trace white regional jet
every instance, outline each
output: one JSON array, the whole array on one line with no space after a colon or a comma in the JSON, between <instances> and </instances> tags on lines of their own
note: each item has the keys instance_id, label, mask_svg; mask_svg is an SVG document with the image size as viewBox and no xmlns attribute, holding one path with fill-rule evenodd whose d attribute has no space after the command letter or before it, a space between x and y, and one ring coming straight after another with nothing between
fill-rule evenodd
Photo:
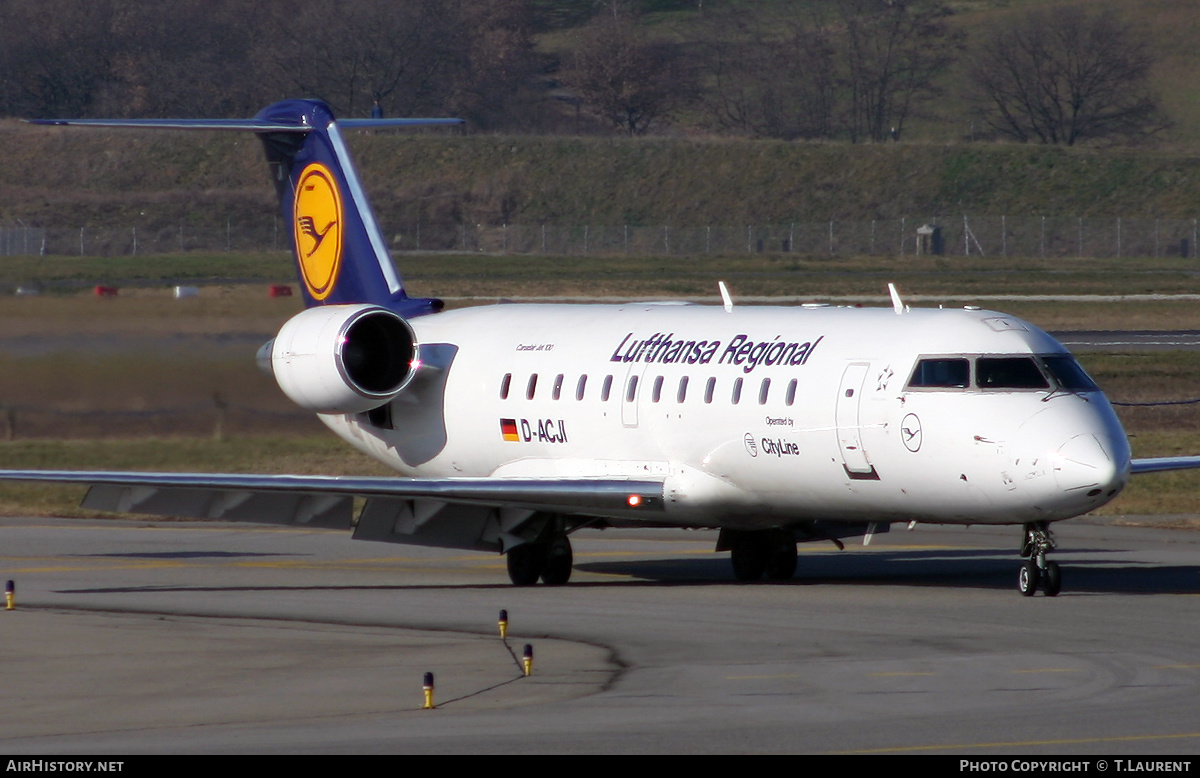
<instances>
[{"instance_id":1,"label":"white regional jet","mask_svg":"<svg viewBox=\"0 0 1200 778\"><path fill-rule=\"evenodd\" d=\"M441 301L407 297L344 144L340 128L403 124L404 120L337 120L321 101L293 100L274 104L251 120L50 120L49 124L243 130L257 133L264 145L293 245L306 305L258 355L285 393L353 446L397 470L394 478L40 471L3 471L0 479L89 484L83 506L102 510L353 529L354 538L503 552L513 584L563 584L572 572L570 533L582 527L637 526L721 529L716 550L730 550L737 579L789 579L796 569L796 542L870 535L898 522L1023 525L1019 588L1023 595L1059 593L1062 572L1046 555L1054 547L1049 524L1092 511L1116 497L1132 473L1200 466L1198 457L1132 461L1126 437L1108 401L1065 348L1040 329L1013 316L982 310L909 310L894 292L892 308L734 307L722 287L724 304L502 305L442 311ZM355 520L353 498L366 498Z\"/></svg>"}]
</instances>

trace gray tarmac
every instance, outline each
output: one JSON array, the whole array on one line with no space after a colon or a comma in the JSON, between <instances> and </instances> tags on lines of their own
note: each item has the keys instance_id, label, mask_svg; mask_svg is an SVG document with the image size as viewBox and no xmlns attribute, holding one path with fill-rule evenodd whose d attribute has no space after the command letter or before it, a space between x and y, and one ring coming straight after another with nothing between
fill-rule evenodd
<instances>
[{"instance_id":1,"label":"gray tarmac","mask_svg":"<svg viewBox=\"0 0 1200 778\"><path fill-rule=\"evenodd\" d=\"M342 533L212 523L2 519L0 577L17 582L16 610L0 613L0 752L12 754L255 753L575 753L734 752L1007 754L1194 754L1200 743L1200 532L1132 527L1088 519L1056 524L1065 589L1058 598L1022 598L1016 591L1018 528L921 527L876 536L869 547L802 544L798 577L786 583L734 583L726 554L713 554L714 533L648 530L576 533L576 573L567 587L512 588L498 555L354 542ZM421 710L423 673L435 672L435 710ZM526 643L535 650L532 676L523 678L519 658ZM501 608L510 614L509 638L500 640L496 621Z\"/></svg>"}]
</instances>

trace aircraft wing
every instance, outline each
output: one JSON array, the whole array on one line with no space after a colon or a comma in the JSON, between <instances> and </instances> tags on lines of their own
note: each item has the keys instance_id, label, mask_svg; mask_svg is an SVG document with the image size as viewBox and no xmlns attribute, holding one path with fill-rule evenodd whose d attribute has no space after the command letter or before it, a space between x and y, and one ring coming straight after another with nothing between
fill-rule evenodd
<instances>
[{"instance_id":1,"label":"aircraft wing","mask_svg":"<svg viewBox=\"0 0 1200 778\"><path fill-rule=\"evenodd\" d=\"M97 510L338 529L355 528L355 538L462 548L503 549L512 544L519 527L537 511L583 516L641 516L650 521L664 512L664 484L654 480L595 479L469 478L417 479L398 477L379 477L26 470L0 470L0 481L76 484L90 487L81 507ZM354 498L367 499L356 525L353 520Z\"/></svg>"},{"instance_id":2,"label":"aircraft wing","mask_svg":"<svg viewBox=\"0 0 1200 778\"><path fill-rule=\"evenodd\" d=\"M1181 456L1177 457L1170 457L1133 459L1131 472L1135 474L1170 471L1200 468L1200 456Z\"/></svg>"}]
</instances>

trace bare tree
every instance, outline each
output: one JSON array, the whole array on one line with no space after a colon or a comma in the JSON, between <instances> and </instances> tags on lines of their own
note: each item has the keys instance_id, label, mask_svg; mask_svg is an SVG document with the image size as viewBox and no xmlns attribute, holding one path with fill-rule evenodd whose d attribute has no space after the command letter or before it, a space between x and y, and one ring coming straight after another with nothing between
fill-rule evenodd
<instances>
[{"instance_id":1,"label":"bare tree","mask_svg":"<svg viewBox=\"0 0 1200 778\"><path fill-rule=\"evenodd\" d=\"M1161 129L1166 123L1147 83L1153 61L1145 42L1109 11L1088 12L1076 6L1032 11L1014 22L991 30L975 49L970 68L978 113L991 128L1018 141L1069 145L1093 139L1133 139Z\"/></svg>"},{"instance_id":2,"label":"bare tree","mask_svg":"<svg viewBox=\"0 0 1200 778\"><path fill-rule=\"evenodd\" d=\"M431 0L399 0L393 3L376 0L304 0L294 3L275 3L272 9L279 35L264 41L278 81L287 92L326 99L340 115L365 116L376 99L393 115L411 115L437 106L446 72L456 67L461 60L460 43L465 31L455 23L458 2L442 3Z\"/></svg>"},{"instance_id":3,"label":"bare tree","mask_svg":"<svg viewBox=\"0 0 1200 778\"><path fill-rule=\"evenodd\" d=\"M936 92L936 77L954 61L961 44L961 36L946 25L944 19L949 12L938 3L921 0L838 0L845 36L842 49L846 67L844 74L850 97L847 127L852 142L864 138L880 142L900 132L915 102Z\"/></svg>"},{"instance_id":4,"label":"bare tree","mask_svg":"<svg viewBox=\"0 0 1200 778\"><path fill-rule=\"evenodd\" d=\"M123 2L108 34L120 45L110 62L110 77L96 111L111 116L239 116L254 113L274 94L255 67L252 55L257 36L264 27L259 7L234 0L164 0L154 3Z\"/></svg>"},{"instance_id":5,"label":"bare tree","mask_svg":"<svg viewBox=\"0 0 1200 778\"><path fill-rule=\"evenodd\" d=\"M814 19L803 22L795 20L783 26L782 33L758 17L753 7L739 7L708 13L702 38L696 41L708 86L703 102L718 127L758 136L788 139L832 137L836 130L837 77L833 44L827 28Z\"/></svg>"},{"instance_id":6,"label":"bare tree","mask_svg":"<svg viewBox=\"0 0 1200 778\"><path fill-rule=\"evenodd\" d=\"M0 5L0 85L6 110L17 115L50 117L87 115L112 78L112 64L121 43L113 37L114 3L110 0L82 3L65 0L10 0Z\"/></svg>"},{"instance_id":7,"label":"bare tree","mask_svg":"<svg viewBox=\"0 0 1200 778\"><path fill-rule=\"evenodd\" d=\"M528 0L474 0L462 4L459 24L469 33L464 42L463 66L457 73L449 107L455 114L469 119L478 127L488 129L526 125L530 117L530 105L543 97L535 89L535 75L542 71L543 63L534 52L532 7Z\"/></svg>"},{"instance_id":8,"label":"bare tree","mask_svg":"<svg viewBox=\"0 0 1200 778\"><path fill-rule=\"evenodd\" d=\"M504 115L507 102L529 82L538 65L533 53L528 0L293 0L275 5L275 25L284 33L263 42L276 76L287 92L323 98L341 115L363 116L376 100L389 116L408 116L446 112L469 117L488 127ZM310 34L319 27L321 36Z\"/></svg>"},{"instance_id":9,"label":"bare tree","mask_svg":"<svg viewBox=\"0 0 1200 778\"><path fill-rule=\"evenodd\" d=\"M577 94L583 104L629 135L643 134L654 124L663 120L692 94L691 81L666 45L648 41L629 13L613 12L614 6L603 9L586 29L582 45L577 48L561 73L562 81Z\"/></svg>"},{"instance_id":10,"label":"bare tree","mask_svg":"<svg viewBox=\"0 0 1200 778\"><path fill-rule=\"evenodd\" d=\"M83 4L74 0L8 0L0 4L0 103L5 113L27 116L89 116L242 115L257 108L269 92L249 66L247 51L254 32L256 9L234 0L164 0L150 4L127 0L97 0Z\"/></svg>"}]
</instances>

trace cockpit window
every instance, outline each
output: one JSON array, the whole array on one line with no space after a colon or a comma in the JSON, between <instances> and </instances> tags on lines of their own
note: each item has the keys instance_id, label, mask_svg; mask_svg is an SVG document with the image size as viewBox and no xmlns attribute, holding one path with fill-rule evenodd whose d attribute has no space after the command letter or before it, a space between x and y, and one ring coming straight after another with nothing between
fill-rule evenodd
<instances>
[{"instance_id":1,"label":"cockpit window","mask_svg":"<svg viewBox=\"0 0 1200 778\"><path fill-rule=\"evenodd\" d=\"M978 386L982 389L1049 389L1049 384L1046 378L1041 372L1032 357L1023 356L1021 357L979 357L976 361L976 379Z\"/></svg>"},{"instance_id":2,"label":"cockpit window","mask_svg":"<svg viewBox=\"0 0 1200 778\"><path fill-rule=\"evenodd\" d=\"M1073 357L1066 355L1051 355L1041 357L1049 371L1062 389L1072 392L1083 392L1098 391L1098 387Z\"/></svg>"},{"instance_id":3,"label":"cockpit window","mask_svg":"<svg viewBox=\"0 0 1200 778\"><path fill-rule=\"evenodd\" d=\"M927 388L933 387L948 388L964 388L970 385L970 376L969 361L964 358L931 358L919 360L909 384L910 387Z\"/></svg>"}]
</instances>

